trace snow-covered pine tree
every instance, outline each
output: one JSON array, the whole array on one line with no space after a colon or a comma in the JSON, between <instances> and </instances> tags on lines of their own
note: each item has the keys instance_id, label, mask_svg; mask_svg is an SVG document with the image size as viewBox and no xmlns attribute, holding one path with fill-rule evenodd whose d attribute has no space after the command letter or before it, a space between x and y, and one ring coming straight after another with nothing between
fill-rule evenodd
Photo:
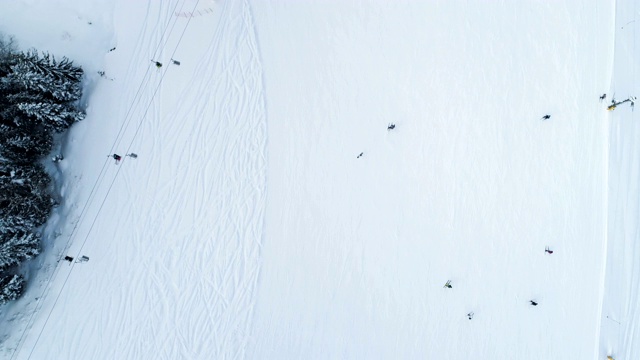
<instances>
[{"instance_id":1,"label":"snow-covered pine tree","mask_svg":"<svg viewBox=\"0 0 640 360\"><path fill-rule=\"evenodd\" d=\"M24 291L26 283L25 279L21 275L15 274L7 274L0 277L0 305L5 303L11 301L15 300L21 296Z\"/></svg>"},{"instance_id":2,"label":"snow-covered pine tree","mask_svg":"<svg viewBox=\"0 0 640 360\"><path fill-rule=\"evenodd\" d=\"M39 57L36 50L24 53L19 56L15 65L11 66L11 72L7 77L9 81L20 86L22 88L34 92L42 93L46 98L60 102L71 102L80 99L82 93L81 82L83 71L81 68L74 66L72 62L65 58L60 62L56 61L54 57L47 53L43 53L43 57Z\"/></svg>"},{"instance_id":3,"label":"snow-covered pine tree","mask_svg":"<svg viewBox=\"0 0 640 360\"><path fill-rule=\"evenodd\" d=\"M49 190L49 177L44 170L41 165L32 164L20 166L9 164L4 167L0 174L0 218L9 218L13 217L18 219L30 229L34 228L44 223L49 215L54 203ZM0 228L0 232L9 230Z\"/></svg>"},{"instance_id":4,"label":"snow-covered pine tree","mask_svg":"<svg viewBox=\"0 0 640 360\"><path fill-rule=\"evenodd\" d=\"M47 154L52 150L53 140L51 133L42 128L34 127L30 128L26 127L17 127L11 128L0 129L0 145L0 155L4 158L19 164L25 164L34 162L39 158Z\"/></svg>"},{"instance_id":5,"label":"snow-covered pine tree","mask_svg":"<svg viewBox=\"0 0 640 360\"><path fill-rule=\"evenodd\" d=\"M42 165L38 163L26 164L19 164L3 161L0 160L0 188L5 188L10 185L13 185L23 187L27 189L29 193L36 194L42 192L47 192L51 179L44 169Z\"/></svg>"},{"instance_id":6,"label":"snow-covered pine tree","mask_svg":"<svg viewBox=\"0 0 640 360\"><path fill-rule=\"evenodd\" d=\"M35 227L42 225L47 219L54 204L53 198L47 192L31 193L27 187L15 184L3 184L0 188L0 217L16 217L21 219L26 223L31 224Z\"/></svg>"},{"instance_id":7,"label":"snow-covered pine tree","mask_svg":"<svg viewBox=\"0 0 640 360\"><path fill-rule=\"evenodd\" d=\"M40 102L36 103L19 103L17 107L29 117L34 119L39 123L56 132L61 132L65 130L75 122L84 119L85 113L77 110L67 104L59 104L48 102Z\"/></svg>"},{"instance_id":8,"label":"snow-covered pine tree","mask_svg":"<svg viewBox=\"0 0 640 360\"><path fill-rule=\"evenodd\" d=\"M13 231L15 232L24 231L22 232L31 231L34 229L35 224L30 223L27 219L24 219L18 216L12 215L0 217L0 228L5 229L8 231Z\"/></svg>"},{"instance_id":9,"label":"snow-covered pine tree","mask_svg":"<svg viewBox=\"0 0 640 360\"><path fill-rule=\"evenodd\" d=\"M36 233L30 232L0 232L0 271L4 271L18 265L25 260L32 258L39 254L40 244L40 238Z\"/></svg>"},{"instance_id":10,"label":"snow-covered pine tree","mask_svg":"<svg viewBox=\"0 0 640 360\"><path fill-rule=\"evenodd\" d=\"M0 303L16 299L23 291L25 281L23 277L15 274L16 267L39 253L41 234L34 231L45 222L54 204L50 187L51 180L41 165L32 165L51 151L53 141L52 132L63 131L76 121L82 120L86 114L78 108L83 71L66 58L58 61L48 53L40 54L34 50L23 53L17 52L11 38L7 39L0 36Z\"/></svg>"},{"instance_id":11,"label":"snow-covered pine tree","mask_svg":"<svg viewBox=\"0 0 640 360\"><path fill-rule=\"evenodd\" d=\"M9 105L4 116L4 123L9 124L11 120L18 126L23 126L32 122L44 125L46 129L61 132L68 128L72 123L84 119L85 113L77 107L77 103L81 96L81 83L83 71L66 58L61 61L56 61L54 57L44 52L41 58L36 51L29 51L20 55L8 74L3 81L6 95L6 101ZM27 116L15 116L14 107Z\"/></svg>"},{"instance_id":12,"label":"snow-covered pine tree","mask_svg":"<svg viewBox=\"0 0 640 360\"><path fill-rule=\"evenodd\" d=\"M51 180L50 176L46 172L43 166L39 163L31 163L33 164L23 165L14 164L11 168L11 182L16 183L29 188L30 192L33 193L40 192L48 190Z\"/></svg>"}]
</instances>

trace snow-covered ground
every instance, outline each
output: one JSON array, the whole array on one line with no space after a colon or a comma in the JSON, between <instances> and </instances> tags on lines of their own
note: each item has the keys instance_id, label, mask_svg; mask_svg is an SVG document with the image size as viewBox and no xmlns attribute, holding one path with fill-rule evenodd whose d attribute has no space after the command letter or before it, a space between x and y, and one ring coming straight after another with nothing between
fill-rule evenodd
<instances>
[{"instance_id":1,"label":"snow-covered ground","mask_svg":"<svg viewBox=\"0 0 640 360\"><path fill-rule=\"evenodd\" d=\"M24 298L1 309L1 355L14 359L214 359L231 358L272 359L496 359L601 359L612 353L618 359L638 359L638 253L638 126L628 105L607 113L605 108L614 92L618 100L637 94L635 37L640 33L635 2L565 1L461 2L202 0L131 1L25 0L0 2L0 31L15 34L22 47L35 47L72 58L87 71L88 118L71 130L60 167L65 201L46 228L51 240ZM85 263L56 263L63 255L90 257ZM107 154L139 154L116 165ZM610 95L602 104L597 97L606 92ZM451 279L453 289L442 288Z\"/></svg>"},{"instance_id":2,"label":"snow-covered ground","mask_svg":"<svg viewBox=\"0 0 640 360\"><path fill-rule=\"evenodd\" d=\"M640 178L640 125L637 112L632 112L626 107L610 113L609 122L608 212L606 254L606 266L603 273L603 302L601 312L601 321L600 354L613 353L616 359L640 359L640 295L639 291L640 281L640 189L638 185ZM611 93L621 100L630 96L637 96L640 92L639 78L640 72L640 47L636 48L637 39L640 35L640 23L635 22L640 14L640 5L632 1L618 1L616 6L615 47Z\"/></svg>"}]
</instances>

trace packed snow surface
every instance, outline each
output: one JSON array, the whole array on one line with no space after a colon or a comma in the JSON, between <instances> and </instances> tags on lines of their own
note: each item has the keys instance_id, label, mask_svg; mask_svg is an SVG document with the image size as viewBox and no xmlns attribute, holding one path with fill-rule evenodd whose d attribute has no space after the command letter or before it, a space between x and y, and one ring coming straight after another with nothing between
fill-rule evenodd
<instances>
[{"instance_id":1,"label":"packed snow surface","mask_svg":"<svg viewBox=\"0 0 640 360\"><path fill-rule=\"evenodd\" d=\"M1 355L10 359L558 359L640 359L637 337L640 266L638 245L640 126L628 105L606 112L613 95L619 100L638 94L636 37L640 32L634 1L382 1L187 0L139 1L20 0L0 3L0 31L15 35L22 48L34 47L69 57L85 68L87 118L73 127L63 147L58 179L65 200L46 227L46 251L31 269L31 285L22 299L1 309ZM66 255L90 258L85 262L57 262ZM122 155L119 165L108 155Z\"/></svg>"}]
</instances>

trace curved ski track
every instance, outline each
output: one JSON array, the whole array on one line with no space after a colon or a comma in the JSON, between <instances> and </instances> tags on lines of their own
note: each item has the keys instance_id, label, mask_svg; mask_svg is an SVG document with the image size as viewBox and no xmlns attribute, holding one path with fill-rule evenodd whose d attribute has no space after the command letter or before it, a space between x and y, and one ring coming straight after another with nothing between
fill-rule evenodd
<instances>
[{"instance_id":1,"label":"curved ski track","mask_svg":"<svg viewBox=\"0 0 640 360\"><path fill-rule=\"evenodd\" d=\"M138 262L129 284L104 311L123 315L106 317L109 323L118 319L129 319L123 322L108 324L120 328L123 339L137 339L124 355L128 358L144 358L152 354L164 358L241 358L244 354L254 303L254 292L259 272L259 262L266 194L266 121L264 108L261 65L256 50L254 31L246 2L225 2L218 28L185 91L176 97L186 100L165 116L160 116L160 104L156 104L143 133L150 135L151 148L144 152L152 155L151 162L160 166L150 167L145 187L153 192L131 191L131 204L145 204L145 208L130 207L131 212L126 215L151 233L131 235L138 257L131 262ZM129 299L131 289L145 289L142 308L153 309L142 316L136 303L141 299ZM166 239L166 250L158 253L154 239ZM125 184L137 183L136 177L127 177ZM155 252L159 257L143 255Z\"/></svg>"},{"instance_id":2,"label":"curved ski track","mask_svg":"<svg viewBox=\"0 0 640 360\"><path fill-rule=\"evenodd\" d=\"M177 38L189 23L174 13L184 5L186 10L193 2L176 6L174 1L149 6L127 74L132 84L122 96L131 106L119 122L123 124L114 146L116 153L137 152L138 159L125 158L120 165L107 172L101 193L114 181L114 190L100 208L104 194L96 196L92 211L100 215L84 250L91 255L91 267L77 267L38 343L28 339L19 357L42 358L53 351L62 358L177 359L234 359L243 357L249 336L259 270L266 196L266 117L262 71L251 12L245 0L219 2L219 16L193 18L183 37ZM183 67L164 66L158 72L148 58L157 51L162 42L160 58L167 64L171 55L182 47L200 47L200 58L182 59ZM61 321L75 330L55 331ZM28 337L36 336L40 330L36 324ZM142 76L140 64L150 65ZM115 222L121 225L114 229L106 225ZM171 28L166 38L161 30Z\"/></svg>"}]
</instances>

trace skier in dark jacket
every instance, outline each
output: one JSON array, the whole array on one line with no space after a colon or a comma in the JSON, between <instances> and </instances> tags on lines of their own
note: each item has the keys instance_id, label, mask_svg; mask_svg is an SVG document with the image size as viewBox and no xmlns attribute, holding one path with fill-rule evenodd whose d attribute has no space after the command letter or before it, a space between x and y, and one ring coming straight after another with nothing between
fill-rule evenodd
<instances>
[{"instance_id":1,"label":"skier in dark jacket","mask_svg":"<svg viewBox=\"0 0 640 360\"><path fill-rule=\"evenodd\" d=\"M532 300L530 300L530 304L533 306L537 306L538 304L536 301Z\"/></svg>"},{"instance_id":2,"label":"skier in dark jacket","mask_svg":"<svg viewBox=\"0 0 640 360\"><path fill-rule=\"evenodd\" d=\"M542 120L546 120L550 119L551 115L548 114L544 116L540 119Z\"/></svg>"}]
</instances>

